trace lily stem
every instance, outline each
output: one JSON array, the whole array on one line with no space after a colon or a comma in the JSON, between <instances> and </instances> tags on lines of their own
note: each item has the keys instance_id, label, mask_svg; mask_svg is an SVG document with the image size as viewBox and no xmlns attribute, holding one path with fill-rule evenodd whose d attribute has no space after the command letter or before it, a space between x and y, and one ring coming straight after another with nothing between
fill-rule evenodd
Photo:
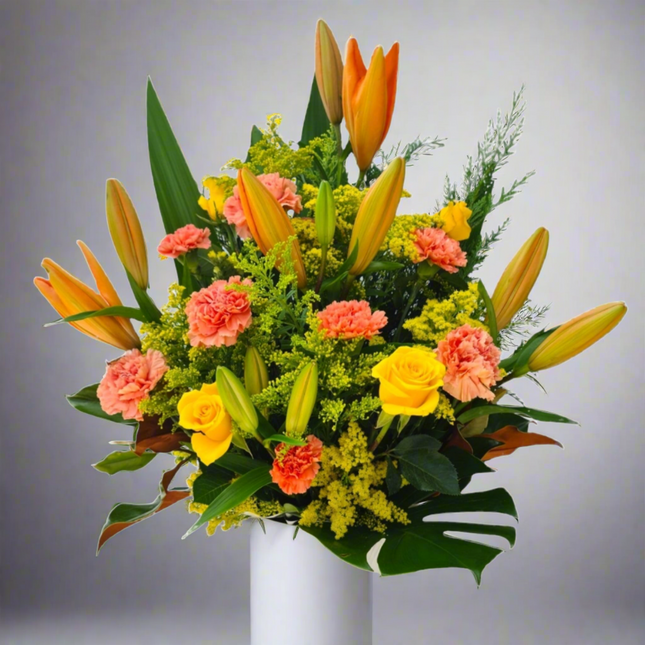
<instances>
[{"instance_id":1,"label":"lily stem","mask_svg":"<svg viewBox=\"0 0 645 645\"><path fill-rule=\"evenodd\" d=\"M355 184L355 187L360 189L361 186L365 176L365 173L362 169L359 173L359 175L357 180Z\"/></svg>"},{"instance_id":2,"label":"lily stem","mask_svg":"<svg viewBox=\"0 0 645 645\"><path fill-rule=\"evenodd\" d=\"M419 292L420 286L419 282L416 282L413 288L410 296L403 311L398 325L393 339L394 342L398 342L403 328L403 324L408 314L411 307Z\"/></svg>"}]
</instances>

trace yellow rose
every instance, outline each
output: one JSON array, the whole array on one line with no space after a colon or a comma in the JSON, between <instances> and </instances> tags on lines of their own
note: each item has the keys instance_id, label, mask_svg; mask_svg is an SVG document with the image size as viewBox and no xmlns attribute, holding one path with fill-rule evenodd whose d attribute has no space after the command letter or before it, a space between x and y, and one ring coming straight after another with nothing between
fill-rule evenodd
<instances>
[{"instance_id":1,"label":"yellow rose","mask_svg":"<svg viewBox=\"0 0 645 645\"><path fill-rule=\"evenodd\" d=\"M435 410L439 401L438 388L443 385L444 365L437 360L435 353L423 347L403 347L398 348L394 353L373 367L372 376L380 380L379 394L384 412L391 415L426 416Z\"/></svg>"},{"instance_id":2,"label":"yellow rose","mask_svg":"<svg viewBox=\"0 0 645 645\"><path fill-rule=\"evenodd\" d=\"M179 422L183 427L194 431L191 440L192 447L201 461L206 465L210 465L226 453L232 440L232 425L231 418L224 406L216 384L204 384L199 391L195 390L183 394L178 404Z\"/></svg>"},{"instance_id":3,"label":"yellow rose","mask_svg":"<svg viewBox=\"0 0 645 645\"><path fill-rule=\"evenodd\" d=\"M448 235L451 238L457 241L462 241L468 239L471 233L471 229L467 222L472 214L472 210L467 207L466 203L462 201L456 202L451 201L439 212L444 222L442 228Z\"/></svg>"}]
</instances>

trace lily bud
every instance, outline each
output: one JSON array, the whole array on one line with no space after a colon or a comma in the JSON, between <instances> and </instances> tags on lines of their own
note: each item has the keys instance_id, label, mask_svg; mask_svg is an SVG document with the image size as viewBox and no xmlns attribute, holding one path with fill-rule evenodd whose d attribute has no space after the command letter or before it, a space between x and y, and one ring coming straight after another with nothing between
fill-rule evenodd
<instances>
[{"instance_id":1,"label":"lily bud","mask_svg":"<svg viewBox=\"0 0 645 645\"><path fill-rule=\"evenodd\" d=\"M268 386L268 374L266 365L257 349L253 346L249 346L246 352L244 366L244 381L247 392L251 395L259 394Z\"/></svg>"},{"instance_id":2,"label":"lily bud","mask_svg":"<svg viewBox=\"0 0 645 645\"><path fill-rule=\"evenodd\" d=\"M97 292L48 258L43 259L42 265L48 274L48 279L38 277L34 278L34 284L60 316L64 318L77 314L122 305L120 298L103 269L87 246L83 242L77 241L97 285ZM140 341L129 319L115 316L99 316L69 323L75 329L97 340L125 350L141 347Z\"/></svg>"},{"instance_id":3,"label":"lily bud","mask_svg":"<svg viewBox=\"0 0 645 645\"><path fill-rule=\"evenodd\" d=\"M399 46L396 42L385 57L382 46L376 48L372 56L369 69L366 69L355 38L350 38L347 44L343 77L342 101L344 114L353 152L359 169L364 172L370 165L374 156L379 149L389 129L395 104L398 69Z\"/></svg>"},{"instance_id":4,"label":"lily bud","mask_svg":"<svg viewBox=\"0 0 645 645\"><path fill-rule=\"evenodd\" d=\"M354 276L360 275L368 266L378 251L393 221L402 193L405 174L405 162L403 158L397 156L369 189L360 206L354 224L348 250L349 256L358 243L358 252L357 257L349 273Z\"/></svg>"},{"instance_id":5,"label":"lily bud","mask_svg":"<svg viewBox=\"0 0 645 645\"><path fill-rule=\"evenodd\" d=\"M315 39L315 67L316 81L321 99L330 122L335 125L341 124L343 118L342 93L343 65L338 45L331 30L323 20L318 20Z\"/></svg>"},{"instance_id":6,"label":"lily bud","mask_svg":"<svg viewBox=\"0 0 645 645\"><path fill-rule=\"evenodd\" d=\"M318 368L316 362L311 362L303 368L296 378L289 401L287 410L285 428L288 436L294 436L298 437L303 435L307 427L317 398L318 382Z\"/></svg>"},{"instance_id":7,"label":"lily bud","mask_svg":"<svg viewBox=\"0 0 645 645\"><path fill-rule=\"evenodd\" d=\"M106 187L106 212L109 231L114 245L122 264L137 285L143 290L148 289L148 268L146 244L138 217L134 207L123 185L117 179L108 179Z\"/></svg>"},{"instance_id":8,"label":"lily bud","mask_svg":"<svg viewBox=\"0 0 645 645\"><path fill-rule=\"evenodd\" d=\"M547 253L549 238L548 230L540 227L523 245L506 268L497 285L491 299L495 313L497 324L497 328L501 330L507 326L526 301L539 275Z\"/></svg>"},{"instance_id":9,"label":"lily bud","mask_svg":"<svg viewBox=\"0 0 645 645\"><path fill-rule=\"evenodd\" d=\"M237 184L240 198L246 221L254 240L264 255L277 244L286 242L290 237L295 236L295 232L288 216L281 205L265 186L247 168L242 168L238 173ZM291 251L291 257L297 276L299 288L304 289L307 281L304 265L297 240L293 240Z\"/></svg>"},{"instance_id":10,"label":"lily bud","mask_svg":"<svg viewBox=\"0 0 645 645\"><path fill-rule=\"evenodd\" d=\"M529 358L528 367L530 371L539 371L555 366L577 355L599 340L617 326L624 316L627 310L626 306L623 302L605 303L565 323L558 328L541 343Z\"/></svg>"},{"instance_id":11,"label":"lily bud","mask_svg":"<svg viewBox=\"0 0 645 645\"><path fill-rule=\"evenodd\" d=\"M315 216L315 221L318 240L323 250L327 249L332 242L334 237L336 222L336 209L332 189L328 181L322 181L320 185L316 203Z\"/></svg>"},{"instance_id":12,"label":"lily bud","mask_svg":"<svg viewBox=\"0 0 645 645\"><path fill-rule=\"evenodd\" d=\"M239 378L229 369L220 365L216 372L216 381L220 396L225 408L232 418L242 430L251 434L255 434L258 427L259 421L257 413L248 393Z\"/></svg>"}]
</instances>

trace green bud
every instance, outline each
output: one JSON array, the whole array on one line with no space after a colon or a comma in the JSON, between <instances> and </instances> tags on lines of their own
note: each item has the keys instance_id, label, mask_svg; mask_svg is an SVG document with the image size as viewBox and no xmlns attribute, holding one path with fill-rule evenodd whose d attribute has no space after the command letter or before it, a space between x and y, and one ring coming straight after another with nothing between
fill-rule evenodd
<instances>
[{"instance_id":1,"label":"green bud","mask_svg":"<svg viewBox=\"0 0 645 645\"><path fill-rule=\"evenodd\" d=\"M326 181L322 181L320 185L315 212L315 221L317 234L320 245L324 249L328 248L331 244L334 237L336 222L336 209L332 190L330 184Z\"/></svg>"},{"instance_id":2,"label":"green bud","mask_svg":"<svg viewBox=\"0 0 645 645\"><path fill-rule=\"evenodd\" d=\"M296 378L289 401L286 417L286 434L289 436L302 436L307 428L317 397L318 383L318 370L316 362L311 362L303 368Z\"/></svg>"},{"instance_id":3,"label":"green bud","mask_svg":"<svg viewBox=\"0 0 645 645\"><path fill-rule=\"evenodd\" d=\"M244 431L255 435L258 427L259 421L257 413L248 393L239 378L229 369L222 366L218 366L216 374L216 381L221 399L227 411L240 428Z\"/></svg>"},{"instance_id":4,"label":"green bud","mask_svg":"<svg viewBox=\"0 0 645 645\"><path fill-rule=\"evenodd\" d=\"M255 347L249 346L245 355L244 370L244 382L247 392L251 395L259 394L268 386L268 374L266 365L263 360L258 351Z\"/></svg>"}]
</instances>

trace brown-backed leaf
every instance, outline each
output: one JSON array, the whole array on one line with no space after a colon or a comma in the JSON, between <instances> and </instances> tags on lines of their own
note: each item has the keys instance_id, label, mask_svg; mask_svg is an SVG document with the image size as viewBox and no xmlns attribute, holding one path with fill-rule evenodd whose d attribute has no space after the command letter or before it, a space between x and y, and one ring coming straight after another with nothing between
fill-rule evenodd
<instances>
[{"instance_id":1,"label":"brown-backed leaf","mask_svg":"<svg viewBox=\"0 0 645 645\"><path fill-rule=\"evenodd\" d=\"M169 419L160 427L158 417L146 417L139 424L136 436L136 444L134 450L136 454L141 455L147 450L157 453L167 453L172 451L181 449L181 442L190 442L189 437L182 431L171 432L172 423Z\"/></svg>"},{"instance_id":2,"label":"brown-backed leaf","mask_svg":"<svg viewBox=\"0 0 645 645\"><path fill-rule=\"evenodd\" d=\"M518 448L536 445L557 445L563 447L559 442L546 436L536 433L522 432L513 426L507 426L485 436L488 438L501 442L501 445L496 446L487 451L480 460L485 461L494 458L511 454Z\"/></svg>"},{"instance_id":3,"label":"brown-backed leaf","mask_svg":"<svg viewBox=\"0 0 645 645\"><path fill-rule=\"evenodd\" d=\"M176 473L186 462L186 460L163 474L159 487L159 495L151 504L116 504L111 510L101 531L97 547L97 555L107 540L123 530L154 515L175 503L188 497L191 493L190 489L178 489L168 490L171 482Z\"/></svg>"},{"instance_id":4,"label":"brown-backed leaf","mask_svg":"<svg viewBox=\"0 0 645 645\"><path fill-rule=\"evenodd\" d=\"M472 447L468 441L463 437L458 428L453 427L450 432L450 433L445 441L441 450L442 452L451 447L455 447L459 449L463 450L471 454L473 453Z\"/></svg>"}]
</instances>

